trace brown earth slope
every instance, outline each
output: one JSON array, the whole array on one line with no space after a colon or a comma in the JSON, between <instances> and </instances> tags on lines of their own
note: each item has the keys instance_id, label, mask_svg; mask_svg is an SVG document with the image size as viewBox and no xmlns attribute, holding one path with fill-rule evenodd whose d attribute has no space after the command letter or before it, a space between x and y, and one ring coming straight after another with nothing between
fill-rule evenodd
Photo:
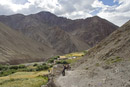
<instances>
[{"instance_id":1,"label":"brown earth slope","mask_svg":"<svg viewBox=\"0 0 130 87\"><path fill-rule=\"evenodd\" d=\"M21 33L14 30L1 23L0 24L0 63L4 63L4 64L6 63L15 64L27 62L31 62L36 61L45 60L50 57L54 55L55 51L49 47L45 45L39 43L25 36Z\"/></svg>"},{"instance_id":2,"label":"brown earth slope","mask_svg":"<svg viewBox=\"0 0 130 87\"><path fill-rule=\"evenodd\" d=\"M66 72L66 76L61 76L56 79L55 82L59 87L130 87L130 48L130 21L129 21L121 27L104 40L102 41L97 45L89 50L86 56L80 60L75 64L74 65L74 70L72 71L68 71Z\"/></svg>"}]
</instances>

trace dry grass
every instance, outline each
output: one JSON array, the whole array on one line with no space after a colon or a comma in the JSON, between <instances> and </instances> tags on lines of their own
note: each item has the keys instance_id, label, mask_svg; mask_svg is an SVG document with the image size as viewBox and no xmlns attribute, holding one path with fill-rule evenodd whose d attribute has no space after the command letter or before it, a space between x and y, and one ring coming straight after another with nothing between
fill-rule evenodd
<instances>
[{"instance_id":1,"label":"dry grass","mask_svg":"<svg viewBox=\"0 0 130 87\"><path fill-rule=\"evenodd\" d=\"M42 77L37 77L33 78L28 78L16 79L2 80L0 80L0 87L40 87L42 85L47 83L47 79L46 79Z\"/></svg>"},{"instance_id":2,"label":"dry grass","mask_svg":"<svg viewBox=\"0 0 130 87\"><path fill-rule=\"evenodd\" d=\"M2 77L0 77L0 81L2 79L11 79L9 78L14 79L27 78L33 78L39 76L47 75L48 73L48 71L42 71L38 72L18 72L8 76Z\"/></svg>"},{"instance_id":3,"label":"dry grass","mask_svg":"<svg viewBox=\"0 0 130 87\"><path fill-rule=\"evenodd\" d=\"M76 62L80 59L82 58L80 57L73 59L67 59L66 62L69 62L67 63L72 64Z\"/></svg>"},{"instance_id":4,"label":"dry grass","mask_svg":"<svg viewBox=\"0 0 130 87\"><path fill-rule=\"evenodd\" d=\"M41 85L46 84L48 79L45 77L41 77L44 75L48 74L48 71L41 71L39 72L18 72L8 76L2 77L0 77L0 87L40 87Z\"/></svg>"},{"instance_id":5,"label":"dry grass","mask_svg":"<svg viewBox=\"0 0 130 87\"><path fill-rule=\"evenodd\" d=\"M80 57L86 54L83 52L76 52L74 53L67 54L64 56L69 57L75 56Z\"/></svg>"}]
</instances>

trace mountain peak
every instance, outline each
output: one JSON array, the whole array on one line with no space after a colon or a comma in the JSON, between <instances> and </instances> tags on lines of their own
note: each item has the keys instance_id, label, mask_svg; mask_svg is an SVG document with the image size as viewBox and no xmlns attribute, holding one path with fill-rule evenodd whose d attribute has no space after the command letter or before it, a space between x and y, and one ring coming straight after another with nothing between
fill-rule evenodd
<instances>
[{"instance_id":1,"label":"mountain peak","mask_svg":"<svg viewBox=\"0 0 130 87\"><path fill-rule=\"evenodd\" d=\"M37 15L50 16L57 16L55 15L50 12L46 11L42 11L38 13L37 14Z\"/></svg>"},{"instance_id":2,"label":"mountain peak","mask_svg":"<svg viewBox=\"0 0 130 87\"><path fill-rule=\"evenodd\" d=\"M101 18L98 16L93 16L93 18Z\"/></svg>"}]
</instances>

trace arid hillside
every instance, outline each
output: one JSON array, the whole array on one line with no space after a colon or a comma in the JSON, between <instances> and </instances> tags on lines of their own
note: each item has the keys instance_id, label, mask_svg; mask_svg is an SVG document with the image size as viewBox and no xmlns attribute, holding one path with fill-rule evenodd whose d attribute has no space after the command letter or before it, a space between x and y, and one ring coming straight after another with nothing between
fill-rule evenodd
<instances>
[{"instance_id":1,"label":"arid hillside","mask_svg":"<svg viewBox=\"0 0 130 87\"><path fill-rule=\"evenodd\" d=\"M109 36L94 47L89 50L86 56L73 65L73 71L68 71L66 72L66 76L60 76L56 79L56 83L58 86L59 87L129 87L130 85L130 46L130 21L129 20L128 22L114 32Z\"/></svg>"},{"instance_id":2,"label":"arid hillside","mask_svg":"<svg viewBox=\"0 0 130 87\"><path fill-rule=\"evenodd\" d=\"M43 44L41 44L25 36L21 33L14 30L1 23L0 24L0 63L6 64L5 63L15 64L27 62L40 61L45 60L50 57L54 55L55 53L55 51L51 48Z\"/></svg>"}]
</instances>

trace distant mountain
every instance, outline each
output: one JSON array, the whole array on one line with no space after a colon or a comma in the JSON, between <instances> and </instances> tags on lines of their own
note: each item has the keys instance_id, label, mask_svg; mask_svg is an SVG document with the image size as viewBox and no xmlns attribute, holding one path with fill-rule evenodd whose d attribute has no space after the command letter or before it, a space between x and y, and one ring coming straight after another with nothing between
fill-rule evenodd
<instances>
[{"instance_id":1,"label":"distant mountain","mask_svg":"<svg viewBox=\"0 0 130 87\"><path fill-rule=\"evenodd\" d=\"M80 51L85 50L93 46L109 35L111 33L118 28L117 26L105 20L98 17L94 17L85 19L86 20L81 19L77 20L72 20L65 18L61 17L57 17L57 16L49 12L39 12L41 13L33 14L25 16L21 14L17 14L8 16L0 16L0 21L5 24L16 30L17 30L37 41L45 45L49 45L50 47L54 49L60 54L71 53L69 52Z\"/></svg>"},{"instance_id":2,"label":"distant mountain","mask_svg":"<svg viewBox=\"0 0 130 87\"><path fill-rule=\"evenodd\" d=\"M85 19L74 20L74 22L64 27L64 30L72 34L73 35L78 37L85 41L87 44L88 42L88 45L92 47L105 38L119 27L115 25L108 21L97 16L93 16L95 17L92 17Z\"/></svg>"},{"instance_id":3,"label":"distant mountain","mask_svg":"<svg viewBox=\"0 0 130 87\"><path fill-rule=\"evenodd\" d=\"M39 61L43 61L52 56L55 55L56 52L53 49L46 45L41 44L27 37L21 33L14 30L1 23L0 24L0 63L6 64L7 63L12 64L16 64L28 62Z\"/></svg>"},{"instance_id":4,"label":"distant mountain","mask_svg":"<svg viewBox=\"0 0 130 87\"><path fill-rule=\"evenodd\" d=\"M64 78L62 77L57 78L56 84L57 84L62 87L76 87L74 86L80 87L84 87L88 86L89 87L93 86L98 87L98 86L103 87L128 87L130 86L129 82L130 70L130 21L128 21L128 22L118 29L111 34L105 39L103 40L98 44L92 48L88 50L87 54L84 58L80 59L77 63L75 63L73 67L75 67L74 70L69 72ZM83 78L79 80L79 78ZM63 82L64 80L64 84ZM75 84L72 84L73 83Z\"/></svg>"}]
</instances>

